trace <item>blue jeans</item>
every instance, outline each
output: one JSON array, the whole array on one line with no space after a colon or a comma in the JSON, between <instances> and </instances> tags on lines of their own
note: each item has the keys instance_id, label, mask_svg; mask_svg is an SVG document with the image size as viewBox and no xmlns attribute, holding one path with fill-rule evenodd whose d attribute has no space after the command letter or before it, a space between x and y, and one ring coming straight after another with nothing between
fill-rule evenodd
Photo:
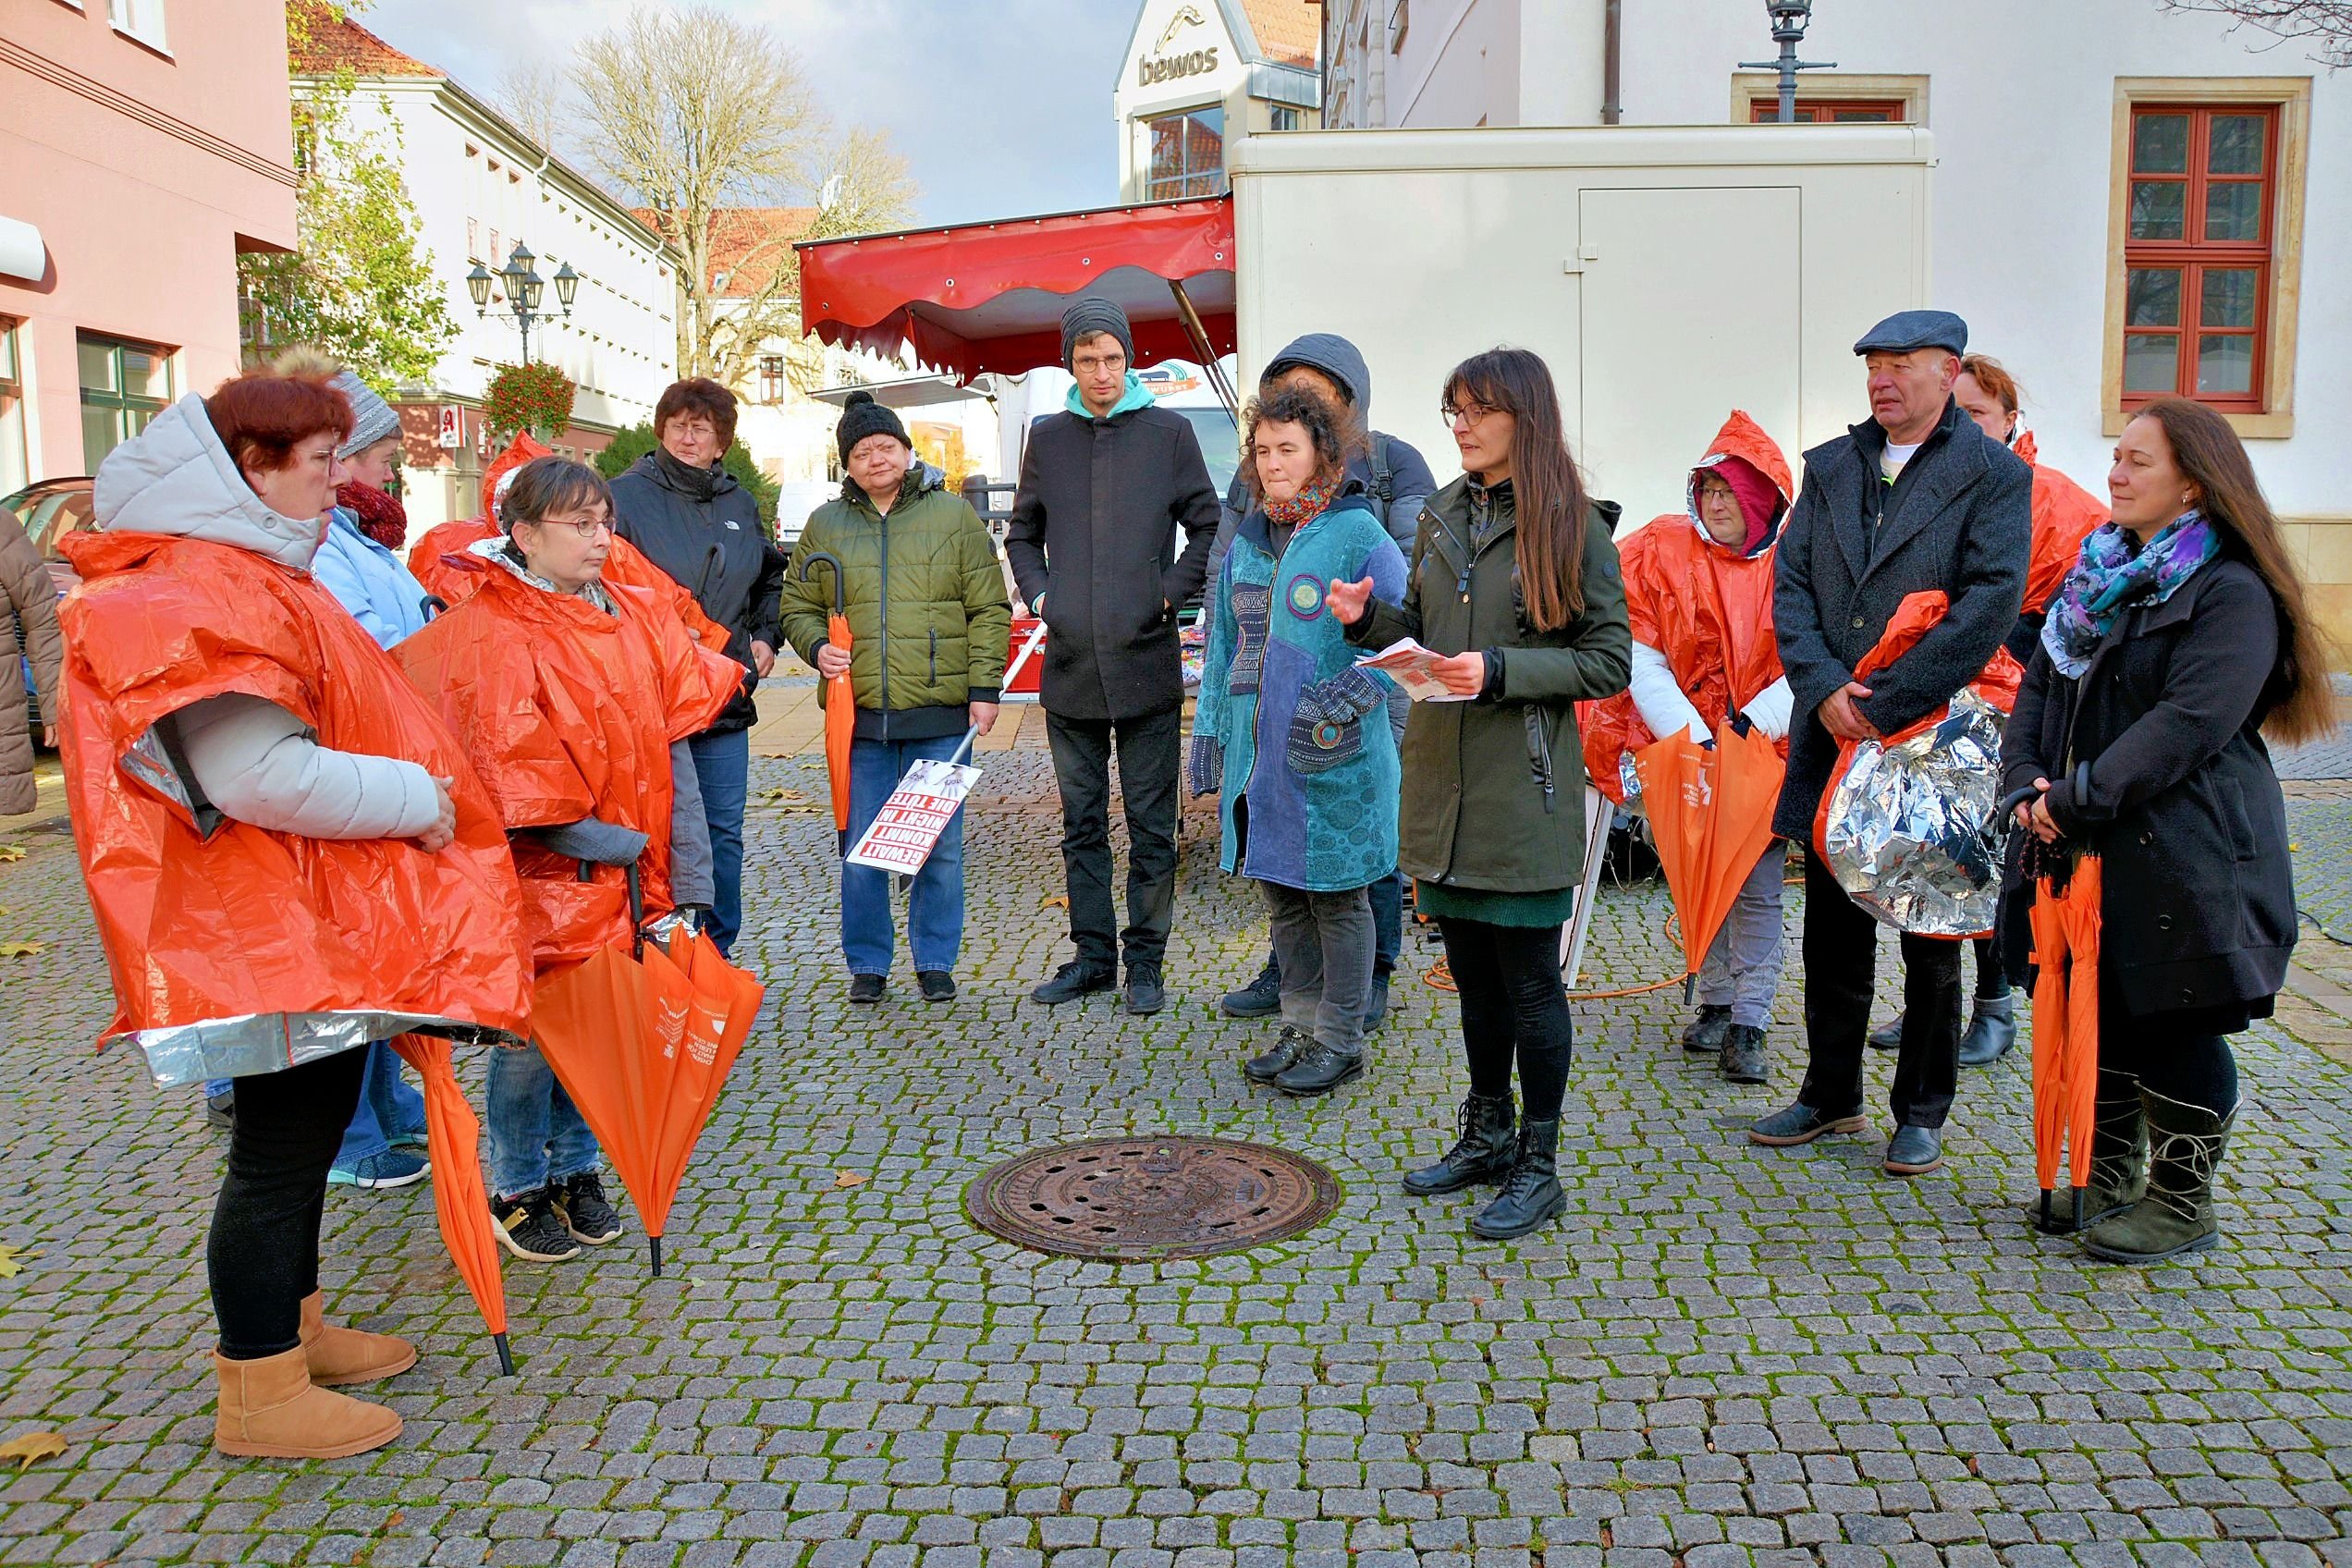
<instances>
[{"instance_id":1,"label":"blue jeans","mask_svg":"<svg viewBox=\"0 0 2352 1568\"><path fill-rule=\"evenodd\" d=\"M599 1149L595 1139L536 1046L519 1048L494 1047L489 1053L485 1125L489 1140L494 1197L512 1197L598 1168Z\"/></svg>"},{"instance_id":2,"label":"blue jeans","mask_svg":"<svg viewBox=\"0 0 2352 1568\"><path fill-rule=\"evenodd\" d=\"M403 1081L400 1058L387 1042L374 1042L364 1048L368 1057L360 1100L334 1161L335 1167L349 1170L362 1159L389 1151L394 1138L422 1134L426 1124L423 1095Z\"/></svg>"},{"instance_id":3,"label":"blue jeans","mask_svg":"<svg viewBox=\"0 0 2352 1568\"><path fill-rule=\"evenodd\" d=\"M709 934L722 954L729 953L741 926L741 876L749 755L749 730L706 731L689 740L698 775L714 861L714 900Z\"/></svg>"},{"instance_id":4,"label":"blue jeans","mask_svg":"<svg viewBox=\"0 0 2352 1568\"><path fill-rule=\"evenodd\" d=\"M952 971L959 954L964 922L962 815L957 812L914 879L908 905L909 940L917 972ZM844 955L851 974L888 974L893 960L894 932L889 887L892 873L843 863L840 933ZM851 748L850 841L853 844L864 833L911 764L920 760L946 760L960 747L962 736L908 741L855 741Z\"/></svg>"}]
</instances>

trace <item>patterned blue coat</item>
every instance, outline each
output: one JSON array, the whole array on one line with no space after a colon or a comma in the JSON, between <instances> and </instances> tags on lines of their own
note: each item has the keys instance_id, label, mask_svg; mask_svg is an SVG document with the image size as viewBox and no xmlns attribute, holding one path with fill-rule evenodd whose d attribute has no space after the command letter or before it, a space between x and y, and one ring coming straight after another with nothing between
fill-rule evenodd
<instances>
[{"instance_id":1,"label":"patterned blue coat","mask_svg":"<svg viewBox=\"0 0 2352 1568\"><path fill-rule=\"evenodd\" d=\"M1329 582L1373 578L1376 597L1395 601L1404 593L1404 559L1357 486L1294 533L1278 560L1262 509L1243 520L1217 582L1194 730L1213 760L1221 748L1222 869L1305 891L1340 891L1369 885L1396 865L1400 761L1386 706L1391 685L1385 676L1359 669L1342 627L1323 603ZM1246 799L1246 832L1236 809Z\"/></svg>"}]
</instances>

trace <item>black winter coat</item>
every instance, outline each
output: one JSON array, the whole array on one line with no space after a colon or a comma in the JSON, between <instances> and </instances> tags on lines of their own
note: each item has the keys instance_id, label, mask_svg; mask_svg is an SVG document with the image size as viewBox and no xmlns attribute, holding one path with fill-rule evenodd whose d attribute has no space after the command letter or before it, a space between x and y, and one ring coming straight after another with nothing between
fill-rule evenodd
<instances>
[{"instance_id":1,"label":"black winter coat","mask_svg":"<svg viewBox=\"0 0 2352 1568\"><path fill-rule=\"evenodd\" d=\"M2050 779L2049 810L2068 840L2101 857L2101 970L2136 1014L2260 1002L2280 990L2297 928L2283 796L2259 727L2272 706L2281 633L2275 602L2249 565L2221 557L2198 571L2163 604L2129 609L2119 618L2078 680L2059 675L2045 650L2035 653L2007 729L2002 755L2004 794Z\"/></svg>"},{"instance_id":2,"label":"black winter coat","mask_svg":"<svg viewBox=\"0 0 2352 1568\"><path fill-rule=\"evenodd\" d=\"M731 475L719 472L705 499L691 493L656 451L643 456L612 482L615 531L693 594L704 613L729 631L727 652L752 671L753 640L778 650L786 645L779 627L779 600L787 562L760 521L755 500ZM759 680L754 671L709 729L716 733L747 729L757 717L752 694Z\"/></svg>"},{"instance_id":3,"label":"black winter coat","mask_svg":"<svg viewBox=\"0 0 2352 1568\"><path fill-rule=\"evenodd\" d=\"M1200 592L1219 519L1219 500L1191 423L1178 413L1147 406L1097 420L1064 410L1037 423L1029 435L1005 547L1022 597L1035 606L1042 595L1048 631L1039 695L1049 714L1092 721L1136 719L1179 707L1183 698L1174 611ZM1181 557L1175 545L1180 527L1185 538Z\"/></svg>"},{"instance_id":4,"label":"black winter coat","mask_svg":"<svg viewBox=\"0 0 2352 1568\"><path fill-rule=\"evenodd\" d=\"M1774 607L1775 636L1795 702L1786 778L1773 822L1775 833L1810 843L1815 815L1839 749L1816 710L1852 678L1854 668L1876 643L1905 595L1937 590L1950 596L1948 614L1912 650L1865 683L1873 691L1859 711L1882 734L1893 733L1942 704L1981 671L2018 619L2024 596L2031 531L2031 469L1948 402L1942 420L1910 462L1872 536L1886 432L1872 420L1805 454L1803 487L1777 549Z\"/></svg>"}]
</instances>

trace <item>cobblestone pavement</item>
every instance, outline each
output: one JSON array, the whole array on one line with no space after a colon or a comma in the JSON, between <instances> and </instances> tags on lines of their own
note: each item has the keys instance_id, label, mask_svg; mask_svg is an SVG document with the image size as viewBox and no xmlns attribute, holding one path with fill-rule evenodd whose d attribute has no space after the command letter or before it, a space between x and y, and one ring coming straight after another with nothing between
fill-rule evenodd
<instances>
[{"instance_id":1,"label":"cobblestone pavement","mask_svg":"<svg viewBox=\"0 0 2352 1568\"><path fill-rule=\"evenodd\" d=\"M1770 1089L1733 1089L1674 1047L1678 992L1582 1005L1562 1156L1571 1207L1561 1225L1511 1245L1475 1243L1463 1229L1475 1199L1404 1200L1395 1172L1443 1146L1461 1084L1450 997L1408 981L1366 1078L1326 1103L1288 1104L1245 1087L1233 1067L1264 1031L1214 1016L1214 996L1255 970L1264 937L1250 897L1215 876L1209 817L1188 817L1170 1011L1133 1023L1099 999L1049 1015L1018 998L1063 952L1047 760L1018 750L991 759L971 832L974 895L963 998L937 1009L913 1000L904 966L882 1008L851 1011L833 945L831 837L819 767L805 758L755 764L751 949L772 998L672 1216L670 1278L650 1279L641 1243L506 1276L521 1376L503 1380L435 1232L429 1190L330 1195L325 1280L338 1311L419 1340L427 1358L387 1388L409 1429L386 1452L309 1467L214 1455L201 1241L222 1153L191 1093L153 1090L129 1057L87 1052L109 1009L67 839L53 827L2 836L30 852L0 869L0 936L48 946L0 962L0 1244L33 1250L0 1286L0 1439L54 1428L67 1452L0 1476L0 1563L220 1562L784 1568L1137 1568L1418 1562L1489 1568L1755 1563L2351 1563L2352 1069L2266 1025L2244 1042L2248 1100L2221 1191L2226 1245L2200 1261L2143 1272L2094 1265L2024 1224L2032 1184L2025 1053L1965 1080L1946 1171L1907 1183L1877 1173L1878 1134L1784 1152L1750 1148L1742 1124L1795 1086L1795 985L1781 999ZM1161 1127L1267 1139L1326 1161L1346 1189L1336 1217L1296 1241L1235 1257L1115 1268L1028 1255L975 1232L960 1207L963 1184L997 1158L1054 1140ZM1672 969L1655 884L1608 891L1586 983L1628 985ZM2344 920L2346 802L2297 802L2317 905Z\"/></svg>"}]
</instances>

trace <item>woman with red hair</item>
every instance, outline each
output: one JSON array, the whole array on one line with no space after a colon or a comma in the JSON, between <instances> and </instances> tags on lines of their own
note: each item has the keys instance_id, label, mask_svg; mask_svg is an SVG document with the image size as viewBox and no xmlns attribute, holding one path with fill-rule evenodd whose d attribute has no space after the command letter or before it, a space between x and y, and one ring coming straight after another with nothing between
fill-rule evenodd
<instances>
[{"instance_id":1,"label":"woman with red hair","mask_svg":"<svg viewBox=\"0 0 2352 1568\"><path fill-rule=\"evenodd\" d=\"M308 570L332 505L352 414L324 375L262 372L227 381L209 398L185 398L106 457L95 480L95 529L63 545L82 582L65 604L64 754L75 837L118 1004L105 1036L135 1040L159 1084L233 1078L238 1115L208 1243L208 1271L218 1326L216 1444L225 1453L319 1458L361 1453L398 1436L399 1416L331 1390L392 1376L417 1359L407 1341L325 1321L317 1245L328 1171L361 1094L369 1042L409 1031L512 1043L525 1026L529 990L512 864L491 804L453 739L378 645Z\"/></svg>"}]
</instances>

